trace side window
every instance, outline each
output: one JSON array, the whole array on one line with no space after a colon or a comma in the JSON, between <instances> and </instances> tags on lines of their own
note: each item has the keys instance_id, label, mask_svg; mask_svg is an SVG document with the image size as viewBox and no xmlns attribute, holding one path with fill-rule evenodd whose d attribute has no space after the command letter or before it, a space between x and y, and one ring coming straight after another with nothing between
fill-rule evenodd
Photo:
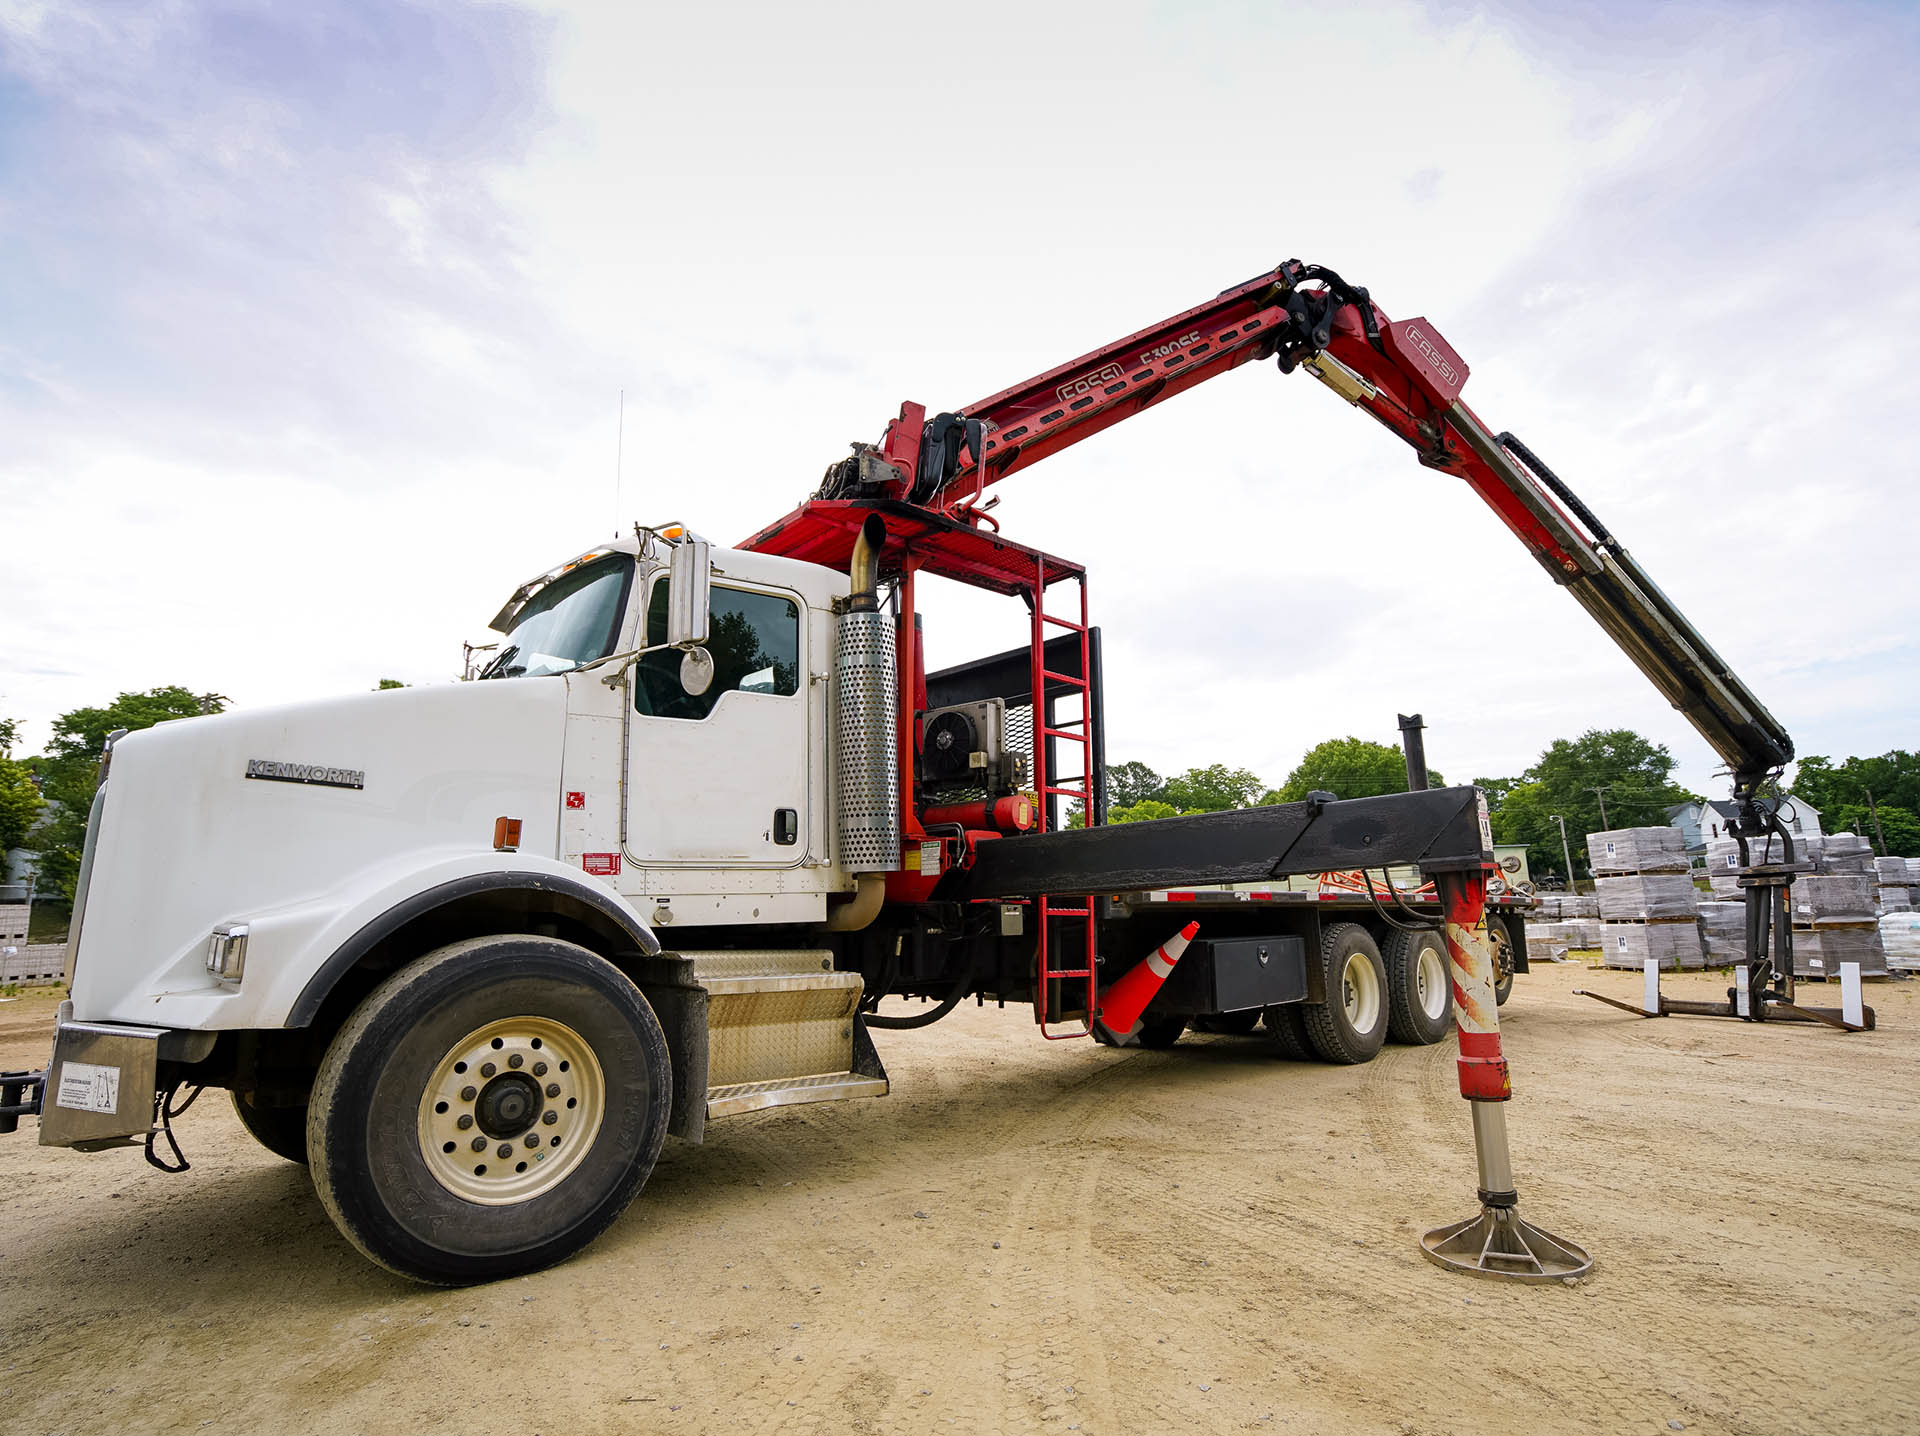
<instances>
[{"instance_id":1,"label":"side window","mask_svg":"<svg viewBox=\"0 0 1920 1436\"><path fill-rule=\"evenodd\" d=\"M635 698L637 711L654 716L699 720L708 716L725 692L736 691L784 696L798 693L800 606L790 599L716 585L711 588L709 650L716 664L715 681L703 695L688 695L680 685L681 653L667 649L646 655L636 664ZM649 596L645 645L664 644L667 633L667 584L663 575L654 585Z\"/></svg>"}]
</instances>

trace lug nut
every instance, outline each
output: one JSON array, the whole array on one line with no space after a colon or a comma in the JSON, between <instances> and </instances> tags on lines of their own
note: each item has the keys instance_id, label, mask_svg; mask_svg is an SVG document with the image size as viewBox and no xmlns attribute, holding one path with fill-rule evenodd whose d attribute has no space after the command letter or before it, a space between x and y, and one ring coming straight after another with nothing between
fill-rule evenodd
<instances>
[{"instance_id":1,"label":"lug nut","mask_svg":"<svg viewBox=\"0 0 1920 1436\"><path fill-rule=\"evenodd\" d=\"M529 1132L524 1139L525 1145L529 1148L535 1148L539 1146L541 1140L538 1134Z\"/></svg>"},{"instance_id":2,"label":"lug nut","mask_svg":"<svg viewBox=\"0 0 1920 1436\"><path fill-rule=\"evenodd\" d=\"M545 1089L545 1095L550 1098L559 1096L561 1090L560 1086L557 1082L548 1084Z\"/></svg>"},{"instance_id":3,"label":"lug nut","mask_svg":"<svg viewBox=\"0 0 1920 1436\"><path fill-rule=\"evenodd\" d=\"M491 1077L495 1075L497 1068L495 1064L491 1062L487 1062L481 1066L480 1071L483 1077Z\"/></svg>"},{"instance_id":4,"label":"lug nut","mask_svg":"<svg viewBox=\"0 0 1920 1436\"><path fill-rule=\"evenodd\" d=\"M473 1140L470 1149L476 1153L482 1153L486 1150L488 1143L486 1137L482 1136L476 1136Z\"/></svg>"},{"instance_id":5,"label":"lug nut","mask_svg":"<svg viewBox=\"0 0 1920 1436\"><path fill-rule=\"evenodd\" d=\"M523 1065L523 1056L517 1052L509 1056L508 1061L509 1068L518 1069Z\"/></svg>"},{"instance_id":6,"label":"lug nut","mask_svg":"<svg viewBox=\"0 0 1920 1436\"><path fill-rule=\"evenodd\" d=\"M548 1065L543 1061L535 1063L531 1069L532 1074L536 1077L544 1076L548 1069Z\"/></svg>"},{"instance_id":7,"label":"lug nut","mask_svg":"<svg viewBox=\"0 0 1920 1436\"><path fill-rule=\"evenodd\" d=\"M461 1100L469 1102L474 1101L477 1096L477 1088L471 1085L467 1085L462 1088L460 1092L460 1096Z\"/></svg>"},{"instance_id":8,"label":"lug nut","mask_svg":"<svg viewBox=\"0 0 1920 1436\"><path fill-rule=\"evenodd\" d=\"M557 1122L558 1118L558 1114L556 1110L549 1109L542 1114L541 1120L543 1124L551 1126Z\"/></svg>"},{"instance_id":9,"label":"lug nut","mask_svg":"<svg viewBox=\"0 0 1920 1436\"><path fill-rule=\"evenodd\" d=\"M457 1120L457 1127L461 1130L466 1130L471 1128L474 1123L474 1117L470 1114L461 1114Z\"/></svg>"},{"instance_id":10,"label":"lug nut","mask_svg":"<svg viewBox=\"0 0 1920 1436\"><path fill-rule=\"evenodd\" d=\"M513 1153L513 1148L511 1143L502 1142L498 1149L498 1156L504 1159L511 1157Z\"/></svg>"}]
</instances>

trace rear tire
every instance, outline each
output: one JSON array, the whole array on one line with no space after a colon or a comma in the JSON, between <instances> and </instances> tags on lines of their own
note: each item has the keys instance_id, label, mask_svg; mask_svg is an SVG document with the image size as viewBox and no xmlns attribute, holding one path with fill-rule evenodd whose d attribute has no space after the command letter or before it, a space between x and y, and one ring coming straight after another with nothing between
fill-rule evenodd
<instances>
[{"instance_id":1,"label":"rear tire","mask_svg":"<svg viewBox=\"0 0 1920 1436\"><path fill-rule=\"evenodd\" d=\"M570 943L527 934L470 939L441 949L387 979L361 1004L330 1045L312 1090L307 1133L311 1170L323 1205L347 1239L372 1261L415 1281L453 1286L533 1271L572 1256L612 1223L643 1186L663 1142L672 1092L667 1046L652 1008L634 984L603 958Z\"/></svg>"},{"instance_id":2,"label":"rear tire","mask_svg":"<svg viewBox=\"0 0 1920 1436\"><path fill-rule=\"evenodd\" d=\"M1323 932L1320 953L1327 1001L1303 1006L1302 1012L1307 1038L1316 1052L1327 1062L1350 1065L1371 1061L1384 1044L1387 1033L1386 971L1379 952L1370 934L1356 923L1330 924Z\"/></svg>"},{"instance_id":3,"label":"rear tire","mask_svg":"<svg viewBox=\"0 0 1920 1436\"><path fill-rule=\"evenodd\" d=\"M1494 976L1494 990L1497 1007L1505 1005L1512 991L1515 975L1514 948L1508 928L1502 919L1489 915L1486 920L1487 937L1491 951Z\"/></svg>"},{"instance_id":4,"label":"rear tire","mask_svg":"<svg viewBox=\"0 0 1920 1436\"><path fill-rule=\"evenodd\" d=\"M1410 1045L1430 1045L1443 1039L1451 1024L1451 964L1442 936L1434 931L1406 932L1396 930L1389 933L1381 951L1387 980L1389 1035L1394 1041Z\"/></svg>"},{"instance_id":5,"label":"rear tire","mask_svg":"<svg viewBox=\"0 0 1920 1436\"><path fill-rule=\"evenodd\" d=\"M1315 1054L1307 1035L1300 1003L1292 1003L1267 1007L1263 1013L1264 1033L1275 1054L1288 1060L1301 1061L1311 1060Z\"/></svg>"},{"instance_id":6,"label":"rear tire","mask_svg":"<svg viewBox=\"0 0 1920 1436\"><path fill-rule=\"evenodd\" d=\"M233 1109L245 1130L266 1150L284 1159L304 1165L308 1162L306 1135L308 1112L307 1106L271 1107L254 1107L240 1092L230 1092Z\"/></svg>"}]
</instances>

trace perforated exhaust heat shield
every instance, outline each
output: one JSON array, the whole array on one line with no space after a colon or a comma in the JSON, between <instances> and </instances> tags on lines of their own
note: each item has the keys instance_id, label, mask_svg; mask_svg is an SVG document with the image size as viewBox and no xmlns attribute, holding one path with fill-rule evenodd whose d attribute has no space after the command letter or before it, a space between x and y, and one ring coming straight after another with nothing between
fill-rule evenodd
<instances>
[{"instance_id":1,"label":"perforated exhaust heat shield","mask_svg":"<svg viewBox=\"0 0 1920 1436\"><path fill-rule=\"evenodd\" d=\"M894 631L891 619L885 613L853 611L841 615L838 625L833 684L835 761L838 778L837 820L840 864L852 873L897 871L901 862L896 738L897 678Z\"/></svg>"}]
</instances>

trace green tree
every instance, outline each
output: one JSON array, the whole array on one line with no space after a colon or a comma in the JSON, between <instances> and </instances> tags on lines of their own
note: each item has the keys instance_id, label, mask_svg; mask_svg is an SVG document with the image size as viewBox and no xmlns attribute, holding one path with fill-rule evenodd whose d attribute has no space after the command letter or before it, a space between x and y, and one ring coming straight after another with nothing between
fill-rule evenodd
<instances>
[{"instance_id":1,"label":"green tree","mask_svg":"<svg viewBox=\"0 0 1920 1436\"><path fill-rule=\"evenodd\" d=\"M1136 822L1181 816L1180 811L1171 804L1164 801L1148 798L1128 806L1111 808L1108 815L1108 823L1115 824Z\"/></svg>"},{"instance_id":2,"label":"green tree","mask_svg":"<svg viewBox=\"0 0 1920 1436\"><path fill-rule=\"evenodd\" d=\"M1279 788L1263 796L1262 803L1303 801L1313 791L1330 791L1339 799L1361 798L1408 791L1404 755L1400 748L1352 736L1322 742L1308 752ZM1429 770L1430 785L1444 787L1444 779L1437 771Z\"/></svg>"},{"instance_id":3,"label":"green tree","mask_svg":"<svg viewBox=\"0 0 1920 1436\"><path fill-rule=\"evenodd\" d=\"M401 689L411 686L400 680L384 677L378 680L374 691L383 691L393 689Z\"/></svg>"},{"instance_id":4,"label":"green tree","mask_svg":"<svg viewBox=\"0 0 1920 1436\"><path fill-rule=\"evenodd\" d=\"M1264 788L1262 781L1250 770L1217 763L1208 766L1191 768L1168 779L1159 798L1182 813L1217 811L1252 806Z\"/></svg>"},{"instance_id":5,"label":"green tree","mask_svg":"<svg viewBox=\"0 0 1920 1436\"><path fill-rule=\"evenodd\" d=\"M1145 800L1162 796L1165 780L1156 772L1145 764L1136 760L1108 766L1105 772L1109 809L1131 807Z\"/></svg>"},{"instance_id":6,"label":"green tree","mask_svg":"<svg viewBox=\"0 0 1920 1436\"><path fill-rule=\"evenodd\" d=\"M22 846L25 837L45 805L26 763L11 758L11 749L18 737L17 719L0 719L0 859L10 850Z\"/></svg>"},{"instance_id":7,"label":"green tree","mask_svg":"<svg viewBox=\"0 0 1920 1436\"><path fill-rule=\"evenodd\" d=\"M1670 781L1674 760L1667 749L1630 730L1590 730L1574 740L1555 740L1518 779L1510 781L1497 805L1490 803L1496 842L1527 844L1530 867L1539 872L1563 868L1560 829L1552 815L1563 817L1578 876L1588 875L1584 840L1587 833L1607 828L1665 825L1668 808L1697 797ZM1603 799L1607 815L1603 825L1600 815Z\"/></svg>"},{"instance_id":8,"label":"green tree","mask_svg":"<svg viewBox=\"0 0 1920 1436\"><path fill-rule=\"evenodd\" d=\"M39 873L42 886L71 903L99 766L108 735L119 729L137 731L164 721L223 711L228 700L220 694L195 694L180 686L164 686L141 693L122 693L108 706L72 710L55 721L51 741L45 754L33 761L43 797L58 806L50 819L33 834L33 848L40 854Z\"/></svg>"},{"instance_id":9,"label":"green tree","mask_svg":"<svg viewBox=\"0 0 1920 1436\"><path fill-rule=\"evenodd\" d=\"M1877 808L1888 855L1920 856L1920 844L1904 836L1907 817L1920 812L1920 754L1896 750L1873 757L1850 757L1837 764L1825 756L1811 755L1799 761L1791 793L1819 810L1825 831L1853 831L1875 838L1871 812Z\"/></svg>"}]
</instances>

